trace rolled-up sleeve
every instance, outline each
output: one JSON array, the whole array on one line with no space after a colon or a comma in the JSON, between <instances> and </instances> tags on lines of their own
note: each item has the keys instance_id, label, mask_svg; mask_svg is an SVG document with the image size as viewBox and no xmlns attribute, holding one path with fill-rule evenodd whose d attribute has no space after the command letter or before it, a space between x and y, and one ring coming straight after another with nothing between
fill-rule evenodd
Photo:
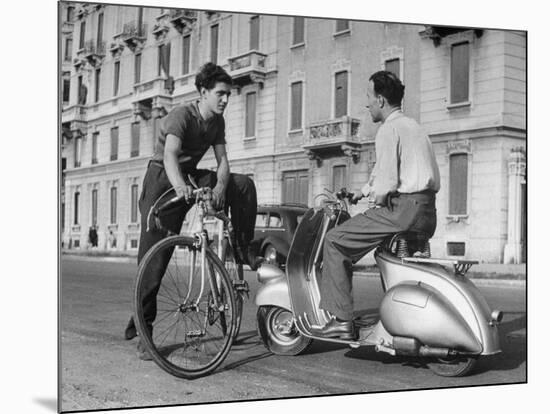
<instances>
[{"instance_id":1,"label":"rolled-up sleeve","mask_svg":"<svg viewBox=\"0 0 550 414\"><path fill-rule=\"evenodd\" d=\"M377 133L375 146L376 148L376 156L375 175L371 187L372 188L371 195L377 204L384 204L388 193L396 191L399 185L399 153L400 149L399 142L399 137L396 130L388 125L382 125Z\"/></svg>"}]
</instances>

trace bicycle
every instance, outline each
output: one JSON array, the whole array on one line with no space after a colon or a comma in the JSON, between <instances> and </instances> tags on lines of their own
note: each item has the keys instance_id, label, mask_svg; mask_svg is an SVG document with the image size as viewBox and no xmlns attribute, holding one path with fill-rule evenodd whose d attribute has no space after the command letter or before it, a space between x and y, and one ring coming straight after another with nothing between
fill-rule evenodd
<instances>
[{"instance_id":1,"label":"bicycle","mask_svg":"<svg viewBox=\"0 0 550 414\"><path fill-rule=\"evenodd\" d=\"M137 330L154 361L165 371L180 378L193 379L207 375L216 370L227 356L232 345L239 332L241 323L244 295L248 293L248 285L243 276L242 264L235 259L235 242L230 220L223 211L213 211L211 204L211 189L205 187L192 190L199 217L197 230L191 235L169 233L167 237L155 244L145 255L139 266L134 295L134 311ZM142 303L144 278L152 263L168 255L169 260L157 294L157 316L151 328L145 322ZM171 189L158 198L149 213L148 224L152 215L172 208L181 200L175 197L160 206L156 206ZM208 224L216 223L216 237L210 238L207 230ZM162 228L158 215L154 222Z\"/></svg>"}]
</instances>

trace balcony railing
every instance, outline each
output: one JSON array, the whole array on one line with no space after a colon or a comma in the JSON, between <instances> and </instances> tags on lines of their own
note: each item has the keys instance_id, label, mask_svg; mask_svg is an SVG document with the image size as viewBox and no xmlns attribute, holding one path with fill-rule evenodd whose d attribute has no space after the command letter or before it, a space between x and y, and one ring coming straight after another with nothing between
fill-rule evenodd
<instances>
[{"instance_id":1,"label":"balcony railing","mask_svg":"<svg viewBox=\"0 0 550 414\"><path fill-rule=\"evenodd\" d=\"M267 55L254 50L241 55L229 58L228 60L230 68L230 73L236 86L240 87L252 83L260 83L262 86L267 72L266 65Z\"/></svg>"},{"instance_id":2,"label":"balcony railing","mask_svg":"<svg viewBox=\"0 0 550 414\"><path fill-rule=\"evenodd\" d=\"M360 145L358 130L359 132L360 121L345 115L344 117L310 124L308 128L308 136L305 143L302 147L312 156L321 157L328 153L339 152L345 155L353 157L355 162L359 155L358 149Z\"/></svg>"},{"instance_id":3,"label":"balcony railing","mask_svg":"<svg viewBox=\"0 0 550 414\"><path fill-rule=\"evenodd\" d=\"M86 113L87 115L86 107L82 105L74 105L63 109L62 114L62 123L71 122L86 122Z\"/></svg>"},{"instance_id":4,"label":"balcony railing","mask_svg":"<svg viewBox=\"0 0 550 414\"><path fill-rule=\"evenodd\" d=\"M171 95L174 89L173 77L168 79L158 78L135 85L132 100L135 114L140 116L144 119L156 118L164 116L166 112L164 105L170 105L172 99Z\"/></svg>"},{"instance_id":5,"label":"balcony railing","mask_svg":"<svg viewBox=\"0 0 550 414\"><path fill-rule=\"evenodd\" d=\"M100 64L103 59L105 55L106 49L105 42L98 42L93 40L85 41L84 47L80 52L79 50L79 55L88 60L89 63L93 66Z\"/></svg>"},{"instance_id":6,"label":"balcony railing","mask_svg":"<svg viewBox=\"0 0 550 414\"><path fill-rule=\"evenodd\" d=\"M170 10L169 19L172 24L176 30L180 33L187 29L190 29L193 24L197 19L197 13L196 11L180 9Z\"/></svg>"},{"instance_id":7,"label":"balcony railing","mask_svg":"<svg viewBox=\"0 0 550 414\"><path fill-rule=\"evenodd\" d=\"M122 34L121 32L120 37L125 44L133 51L137 48L142 46L145 41L147 37L147 25L144 23L140 24L137 22L129 22L124 24Z\"/></svg>"}]
</instances>

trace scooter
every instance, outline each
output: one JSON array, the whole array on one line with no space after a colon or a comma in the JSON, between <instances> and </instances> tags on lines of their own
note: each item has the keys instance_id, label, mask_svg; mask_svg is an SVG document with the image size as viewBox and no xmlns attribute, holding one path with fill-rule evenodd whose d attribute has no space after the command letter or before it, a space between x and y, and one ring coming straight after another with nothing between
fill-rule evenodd
<instances>
[{"instance_id":1,"label":"scooter","mask_svg":"<svg viewBox=\"0 0 550 414\"><path fill-rule=\"evenodd\" d=\"M344 189L335 193L327 192L322 206L308 210L297 227L288 255L285 270L269 264L262 264L256 273L260 286L256 296L258 332L266 348L276 355L299 355L315 340L345 344L351 347L372 346L379 352L419 359L437 375L452 377L463 376L471 372L481 357L501 352L497 325L502 320L503 312L491 309L478 289L465 275L477 261L452 259L435 259L430 257L428 238L423 234L406 232L397 234L384 241L375 251L374 256L379 269L384 295L380 305L378 321L354 320L355 330L358 334L355 339L328 338L316 336L314 329L325 325L332 316L326 311L319 308L320 296L319 285L322 269L322 254L325 235L332 228L350 218L348 206L354 195Z\"/></svg>"}]
</instances>

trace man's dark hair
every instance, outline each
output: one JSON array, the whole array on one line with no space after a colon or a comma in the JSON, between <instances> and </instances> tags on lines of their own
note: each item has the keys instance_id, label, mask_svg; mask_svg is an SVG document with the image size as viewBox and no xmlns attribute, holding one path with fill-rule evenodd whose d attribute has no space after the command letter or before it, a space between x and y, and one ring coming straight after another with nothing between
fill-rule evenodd
<instances>
[{"instance_id":1,"label":"man's dark hair","mask_svg":"<svg viewBox=\"0 0 550 414\"><path fill-rule=\"evenodd\" d=\"M392 106L400 106L404 95L404 91L405 87L400 80L394 73L387 71L377 71L368 79L373 82L374 87L374 91L377 95L381 95L385 97L388 103Z\"/></svg>"},{"instance_id":2,"label":"man's dark hair","mask_svg":"<svg viewBox=\"0 0 550 414\"><path fill-rule=\"evenodd\" d=\"M232 79L230 75L221 67L211 62L203 64L199 70L196 76L195 81L195 85L199 93L202 87L203 87L209 90L214 88L217 82L223 82L232 85Z\"/></svg>"}]
</instances>

